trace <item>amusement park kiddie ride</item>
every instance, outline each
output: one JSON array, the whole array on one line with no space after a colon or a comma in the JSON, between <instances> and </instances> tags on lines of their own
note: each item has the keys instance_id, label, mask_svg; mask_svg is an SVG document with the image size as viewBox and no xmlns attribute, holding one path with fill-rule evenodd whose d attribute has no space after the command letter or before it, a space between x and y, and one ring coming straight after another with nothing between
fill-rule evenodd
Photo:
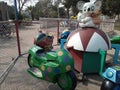
<instances>
[{"instance_id":1,"label":"amusement park kiddie ride","mask_svg":"<svg viewBox=\"0 0 120 90\"><path fill-rule=\"evenodd\" d=\"M100 13L101 1L93 0L89 0L91 1L86 3L82 2L83 1L78 2L78 9L83 12L79 12L78 14L78 17L77 17L79 24L79 28L76 30L72 31L69 35L67 39L61 38L60 42L62 43L61 47L64 48L63 44L66 40L66 45L65 45L67 49L71 54L74 59L74 67L78 72L82 72L83 74L83 78L84 80L84 76L88 73L100 73L100 75L103 71L105 60L106 52L111 46L108 36L101 30L98 28L97 27L98 25L96 24L100 24L99 16L98 16ZM61 34L65 33L65 35L69 33L62 32L64 33ZM96 20L98 21L95 21Z\"/></svg>"},{"instance_id":2,"label":"amusement park kiddie ride","mask_svg":"<svg viewBox=\"0 0 120 90\"><path fill-rule=\"evenodd\" d=\"M61 47L64 48L64 44L66 43L66 47L73 57L74 59L74 67L78 72L82 72L83 74L83 80L85 79L84 76L89 73L98 73L105 78L106 78L101 87L101 90L119 90L120 88L118 88L118 83L119 82L115 81L118 77L115 76L119 74L119 70L118 67L120 66L117 66L117 68L110 67L110 68L115 70L111 70L117 73L114 73L114 79L111 74L111 78L115 80L114 81L113 83L113 80L110 81L110 77L105 76L105 75L103 72L105 64L106 54L107 54L107 50L111 48L111 47L115 49L114 62L115 64L119 63L117 61L119 53L120 47L119 43L120 41L120 36L116 36L111 39L109 39L107 35L101 30L98 27L100 23L99 16L101 12L100 10L101 2L98 0L99 1L93 0L89 1L91 2L86 3L82 2L83 1L78 2L78 9L82 11L83 12L78 13L78 18L80 28L78 28L78 30L73 31L70 33L63 32L62 35L63 36L67 34L70 34L67 39L66 38L61 38L60 43L61 41ZM114 88L113 87L116 88L116 83L117 85L117 89L112 89ZM107 81L111 82L110 84L106 84L109 82ZM113 88L109 88L107 87L111 87ZM112 46L111 44L112 42ZM107 82L105 82L106 80ZM112 86L110 86L111 84ZM106 71L107 73L107 70Z\"/></svg>"},{"instance_id":3,"label":"amusement park kiddie ride","mask_svg":"<svg viewBox=\"0 0 120 90\"><path fill-rule=\"evenodd\" d=\"M62 90L74 90L76 86L77 82L77 80L76 76L73 71L74 66L74 62L73 59L67 50L63 49L61 49L57 51L52 51L52 50L53 36L50 36L44 33L40 33L34 40L34 44L36 44L29 50L28 63L30 67L27 71L35 77L39 79L41 79L51 82L55 83L57 82L59 86L60 86Z\"/></svg>"},{"instance_id":4,"label":"amusement park kiddie ride","mask_svg":"<svg viewBox=\"0 0 120 90\"><path fill-rule=\"evenodd\" d=\"M41 79L51 82L56 83L60 86L62 90L74 90L76 86L77 82L77 79L75 74L73 71L74 69L81 73L82 71L83 75L83 80L85 80L85 78L86 74L91 73L98 73L105 78L106 78L103 82L101 88L101 90L120 90L120 79L119 81L120 75L120 67L116 66L110 67L103 73L107 51L107 50L111 48L111 41L112 43L112 47L116 46L117 43L117 47L118 46L120 39L120 37L115 37L110 40L108 36L103 31L98 28L100 21L99 16L101 12L100 9L101 5L101 1L99 0L90 0L90 2L85 3L81 1L77 4L79 10L83 12L78 12L78 16L77 19L79 23L79 27L78 29L71 32L68 30L64 30L66 31L62 32L61 37L59 40L61 46L60 50L56 51L52 51L53 36L50 36L44 33L40 33L34 40L34 46L30 49L29 50L28 63L30 67L28 70L29 73L35 77ZM117 53L116 55L118 55L118 51Z\"/></svg>"},{"instance_id":5,"label":"amusement park kiddie ride","mask_svg":"<svg viewBox=\"0 0 120 90\"><path fill-rule=\"evenodd\" d=\"M103 81L101 86L101 90L120 90L120 64L119 66L120 62L118 59L119 58L120 44L120 36L115 36L109 40L111 40L111 47L115 49L115 53L113 57L113 62L114 66L108 67L102 75L104 77L104 81Z\"/></svg>"},{"instance_id":6,"label":"amusement park kiddie ride","mask_svg":"<svg viewBox=\"0 0 120 90\"><path fill-rule=\"evenodd\" d=\"M83 12L79 12L78 14L78 18L77 18L79 22L79 26L81 26L76 30L72 31L68 37L66 43L66 47L67 49L71 54L74 59L75 66L74 67L78 72L82 72L83 74L83 80L85 80L86 74L91 73L99 73L101 75L103 71L105 63L106 55L107 50L111 47L111 44L109 39L107 35L101 30L98 27L100 23L100 21L99 16L101 12L100 9L101 5L101 1L99 0L90 0L90 2L85 3L81 1L79 2L78 3L78 9Z\"/></svg>"}]
</instances>

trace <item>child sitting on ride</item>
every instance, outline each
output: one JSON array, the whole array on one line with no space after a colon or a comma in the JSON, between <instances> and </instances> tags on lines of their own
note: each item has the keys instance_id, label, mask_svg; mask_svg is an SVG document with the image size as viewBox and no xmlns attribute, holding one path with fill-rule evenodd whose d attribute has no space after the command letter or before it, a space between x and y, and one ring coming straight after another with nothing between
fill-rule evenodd
<instances>
[{"instance_id":1,"label":"child sitting on ride","mask_svg":"<svg viewBox=\"0 0 120 90\"><path fill-rule=\"evenodd\" d=\"M96 25L99 25L101 21L99 17L101 13L100 6L101 8L101 1L99 0L90 0L90 2L84 3L83 1L79 1L77 5L78 9L83 12L79 12L77 16L77 20L78 20L80 28L81 27L96 27Z\"/></svg>"}]
</instances>

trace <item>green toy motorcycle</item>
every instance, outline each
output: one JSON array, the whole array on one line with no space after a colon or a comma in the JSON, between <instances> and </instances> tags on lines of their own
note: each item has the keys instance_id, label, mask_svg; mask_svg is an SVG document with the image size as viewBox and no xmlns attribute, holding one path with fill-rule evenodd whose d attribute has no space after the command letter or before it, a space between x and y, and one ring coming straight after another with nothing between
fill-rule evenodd
<instances>
[{"instance_id":1,"label":"green toy motorcycle","mask_svg":"<svg viewBox=\"0 0 120 90\"><path fill-rule=\"evenodd\" d=\"M45 52L44 49L39 46L35 45L30 49L29 50L28 60L28 64L30 67L28 70L29 73L33 76L39 79L42 79L50 82L57 83L58 83L58 84L62 90L74 90L76 86L77 82L77 80L76 76L73 71L72 71L74 67L74 63L73 58L72 58L67 50L63 49L56 51L51 51Z\"/></svg>"},{"instance_id":2,"label":"green toy motorcycle","mask_svg":"<svg viewBox=\"0 0 120 90\"><path fill-rule=\"evenodd\" d=\"M120 36L115 36L110 39L110 40L112 44L120 44Z\"/></svg>"}]
</instances>

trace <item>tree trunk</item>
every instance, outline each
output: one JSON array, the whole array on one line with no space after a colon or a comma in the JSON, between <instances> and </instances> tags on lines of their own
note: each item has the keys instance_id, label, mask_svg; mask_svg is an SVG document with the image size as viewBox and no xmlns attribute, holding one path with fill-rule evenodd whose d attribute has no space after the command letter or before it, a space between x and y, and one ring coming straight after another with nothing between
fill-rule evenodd
<instances>
[{"instance_id":1,"label":"tree trunk","mask_svg":"<svg viewBox=\"0 0 120 90\"><path fill-rule=\"evenodd\" d=\"M67 18L69 19L69 8L67 8L67 15L68 17Z\"/></svg>"},{"instance_id":2,"label":"tree trunk","mask_svg":"<svg viewBox=\"0 0 120 90\"><path fill-rule=\"evenodd\" d=\"M32 12L31 10L31 17L33 21L34 19L33 10Z\"/></svg>"},{"instance_id":3,"label":"tree trunk","mask_svg":"<svg viewBox=\"0 0 120 90\"><path fill-rule=\"evenodd\" d=\"M118 15L118 21L120 18L119 13Z\"/></svg>"}]
</instances>

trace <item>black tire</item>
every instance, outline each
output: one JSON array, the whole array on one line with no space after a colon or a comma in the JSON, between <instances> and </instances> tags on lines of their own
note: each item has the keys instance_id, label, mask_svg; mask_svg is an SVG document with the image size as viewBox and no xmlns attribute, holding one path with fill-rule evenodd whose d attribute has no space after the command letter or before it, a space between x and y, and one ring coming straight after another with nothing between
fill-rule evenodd
<instances>
[{"instance_id":1,"label":"black tire","mask_svg":"<svg viewBox=\"0 0 120 90\"><path fill-rule=\"evenodd\" d=\"M73 71L69 71L71 72L66 73L63 75L58 77L58 84L62 90L75 90L75 89L77 85L77 78L74 72ZM66 80L69 81L65 83L67 83L67 85L61 84L62 82L61 83L61 78L64 79L64 77L68 77L66 78L70 80Z\"/></svg>"},{"instance_id":2,"label":"black tire","mask_svg":"<svg viewBox=\"0 0 120 90\"><path fill-rule=\"evenodd\" d=\"M113 90L120 90L120 85L118 84L115 85Z\"/></svg>"},{"instance_id":3,"label":"black tire","mask_svg":"<svg viewBox=\"0 0 120 90\"><path fill-rule=\"evenodd\" d=\"M101 88L100 90L114 90L114 86L115 86L113 82L109 80L105 79L102 83Z\"/></svg>"},{"instance_id":4,"label":"black tire","mask_svg":"<svg viewBox=\"0 0 120 90\"><path fill-rule=\"evenodd\" d=\"M70 90L74 90L76 88L77 84L77 78L74 72L72 71L70 72L69 73L69 74L73 82L73 86L72 84L73 88Z\"/></svg>"},{"instance_id":5,"label":"black tire","mask_svg":"<svg viewBox=\"0 0 120 90\"><path fill-rule=\"evenodd\" d=\"M30 53L28 56L28 64L31 69L33 66L31 63L32 61Z\"/></svg>"}]
</instances>

